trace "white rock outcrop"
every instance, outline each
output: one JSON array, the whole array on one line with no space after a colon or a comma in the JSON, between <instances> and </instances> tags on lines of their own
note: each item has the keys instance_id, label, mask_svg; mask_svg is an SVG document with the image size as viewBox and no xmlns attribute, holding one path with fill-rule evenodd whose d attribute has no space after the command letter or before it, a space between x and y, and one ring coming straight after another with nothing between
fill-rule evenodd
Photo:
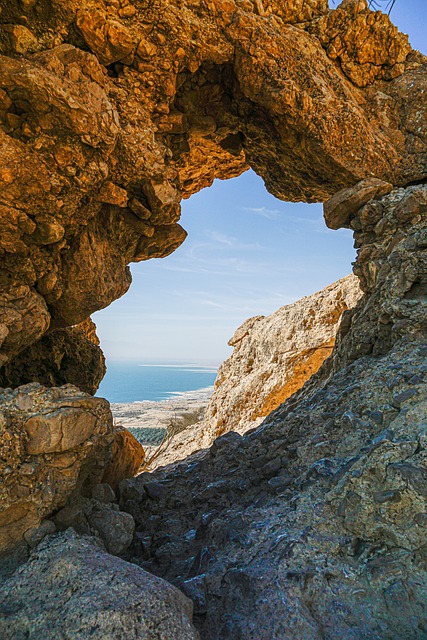
<instances>
[{"instance_id":1,"label":"white rock outcrop","mask_svg":"<svg viewBox=\"0 0 427 640\"><path fill-rule=\"evenodd\" d=\"M230 430L243 432L259 424L261 420L300 388L316 372L332 350L342 313L355 305L361 294L357 277L350 275L317 292L294 303L282 307L269 316L256 316L245 321L236 331L228 344L234 347L233 353L220 367L215 384L215 389L206 413L207 430L210 440Z\"/></svg>"}]
</instances>

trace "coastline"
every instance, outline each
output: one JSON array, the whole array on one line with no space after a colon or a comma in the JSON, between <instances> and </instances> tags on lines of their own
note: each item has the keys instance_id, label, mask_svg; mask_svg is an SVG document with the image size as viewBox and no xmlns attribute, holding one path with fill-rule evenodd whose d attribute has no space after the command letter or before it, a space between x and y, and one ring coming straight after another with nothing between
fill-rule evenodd
<instances>
[{"instance_id":1,"label":"coastline","mask_svg":"<svg viewBox=\"0 0 427 640\"><path fill-rule=\"evenodd\" d=\"M154 428L165 427L169 421L183 413L189 412L193 412L206 407L215 388L211 386L196 390L183 392L173 392L173 397L159 401L142 400L129 403L111 403L111 410L115 421L126 428L138 429L139 428Z\"/></svg>"},{"instance_id":2,"label":"coastline","mask_svg":"<svg viewBox=\"0 0 427 640\"><path fill-rule=\"evenodd\" d=\"M193 426L197 429L203 420L205 410L215 387L211 386L200 389L183 392L172 392L173 396L167 399L159 401L142 400L129 403L111 403L111 409L115 424L123 426L131 432L143 446L148 460L161 443L168 430L172 425L176 425L185 420L186 424L182 426L182 431L188 432ZM173 445L169 449L168 459L175 447L176 441L182 439L182 434L178 432L173 439ZM178 457L176 451L172 458Z\"/></svg>"}]
</instances>

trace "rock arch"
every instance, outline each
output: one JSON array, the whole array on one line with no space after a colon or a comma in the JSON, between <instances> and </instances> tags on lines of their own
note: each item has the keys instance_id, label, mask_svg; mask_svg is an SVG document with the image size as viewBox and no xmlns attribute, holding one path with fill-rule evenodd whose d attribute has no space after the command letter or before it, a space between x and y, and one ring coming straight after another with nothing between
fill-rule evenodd
<instances>
[{"instance_id":1,"label":"rock arch","mask_svg":"<svg viewBox=\"0 0 427 640\"><path fill-rule=\"evenodd\" d=\"M218 177L230 177L252 165L274 195L282 199L327 200L324 217L331 228L351 227L359 250L355 271L366 294L344 319L332 358L310 383L267 418L258 430L244 438L230 433L216 441L205 458L121 484L121 507L134 516L138 527L130 557L180 587L195 602L197 623L206 638L260 638L425 637L426 601L426 315L426 233L427 187L426 106L427 62L382 14L369 11L366 0L344 0L336 11L329 11L326 0L220 0L171 3L166 0L94 1L82 9L76 0L46 0L22 5L15 0L2 9L0 17L0 252L0 366L13 366L27 349L39 348L40 359L47 364L41 340L55 340L60 330L66 346L93 337L90 325L69 329L125 292L131 283L127 263L168 254L186 237L178 223L180 200ZM111 443L111 417L107 404L69 387L46 390L37 386L2 391L1 429L10 431L4 450L16 464L3 470L1 526L8 544L29 529L32 544L40 538L39 520L65 504L73 487L100 480ZM21 461L30 453L46 461L36 495L24 482L38 469ZM43 482L49 487L49 505L38 503ZM32 407L44 406L42 415L32 416ZM109 523L118 521L115 510L109 510Z\"/></svg>"},{"instance_id":2,"label":"rock arch","mask_svg":"<svg viewBox=\"0 0 427 640\"><path fill-rule=\"evenodd\" d=\"M427 81L427 64L383 14L370 12L364 0L345 2L332 13L324 0L285 3L219 2L174 6L165 1L132 5L93 3L82 9L71 1L26 6L21 14L14 2L3 9L1 38L3 54L0 59L1 129L2 266L1 364L5 364L47 333L74 325L123 294L131 284L127 263L169 254L187 235L178 224L181 200L218 178L234 177L250 165L264 178L267 188L280 199L321 201L363 178L375 177L399 186L422 180L426 173L424 89Z\"/></svg>"}]
</instances>

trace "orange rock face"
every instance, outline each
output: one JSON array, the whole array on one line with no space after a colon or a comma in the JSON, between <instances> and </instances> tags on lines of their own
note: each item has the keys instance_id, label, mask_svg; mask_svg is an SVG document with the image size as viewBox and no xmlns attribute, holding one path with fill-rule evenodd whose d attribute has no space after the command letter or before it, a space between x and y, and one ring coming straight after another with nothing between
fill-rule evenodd
<instances>
[{"instance_id":1,"label":"orange rock face","mask_svg":"<svg viewBox=\"0 0 427 640\"><path fill-rule=\"evenodd\" d=\"M117 488L119 482L123 479L135 476L138 472L145 458L145 452L142 446L130 431L122 427L117 427L114 432L114 440L112 448L112 458L110 463L104 473L102 481L109 484L112 488Z\"/></svg>"},{"instance_id":2,"label":"orange rock face","mask_svg":"<svg viewBox=\"0 0 427 640\"><path fill-rule=\"evenodd\" d=\"M364 179L376 178L397 186L421 180L426 176L427 64L384 15L370 11L365 0L346 0L333 12L325 0L240 0L181 3L179 7L164 0L149 4L95 0L82 6L77 0L54 1L48 13L38 2L6 3L0 16L0 190L1 224L0 251L0 366L7 363L51 329L63 329L76 324L125 293L131 281L128 263L167 255L184 241L186 234L179 225L180 201L216 179L237 176L251 166L265 181L267 188L280 199L322 201Z\"/></svg>"}]
</instances>

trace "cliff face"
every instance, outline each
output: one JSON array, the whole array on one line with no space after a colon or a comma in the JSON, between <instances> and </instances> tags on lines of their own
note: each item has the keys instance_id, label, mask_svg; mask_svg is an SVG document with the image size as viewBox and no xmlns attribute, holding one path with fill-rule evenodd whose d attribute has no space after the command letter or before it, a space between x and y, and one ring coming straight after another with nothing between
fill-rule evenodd
<instances>
[{"instance_id":1,"label":"cliff face","mask_svg":"<svg viewBox=\"0 0 427 640\"><path fill-rule=\"evenodd\" d=\"M342 312L354 307L361 294L357 277L348 276L319 292L290 305L281 308L266 318L262 316L249 319L237 330L229 342L234 348L232 356L221 365L215 384L215 390L206 413L206 422L211 441L226 431L248 430L260 423L261 419L270 413L300 388L319 368L332 351Z\"/></svg>"},{"instance_id":2,"label":"cliff face","mask_svg":"<svg viewBox=\"0 0 427 640\"><path fill-rule=\"evenodd\" d=\"M374 176L399 185L423 179L426 173L425 133L427 68L424 58L411 50L406 39L383 14L369 12L365 0L351 0L330 13L325 0L276 2L220 0L208 3L119 2L60 0L21 3L15 0L3 6L0 16L0 176L1 219L0 316L0 364L5 364L49 331L73 326L125 293L131 282L127 263L168 255L187 235L179 225L180 201L218 178L234 177L251 165L264 179L267 187L277 197L292 200L321 201L364 177Z\"/></svg>"}]
</instances>

